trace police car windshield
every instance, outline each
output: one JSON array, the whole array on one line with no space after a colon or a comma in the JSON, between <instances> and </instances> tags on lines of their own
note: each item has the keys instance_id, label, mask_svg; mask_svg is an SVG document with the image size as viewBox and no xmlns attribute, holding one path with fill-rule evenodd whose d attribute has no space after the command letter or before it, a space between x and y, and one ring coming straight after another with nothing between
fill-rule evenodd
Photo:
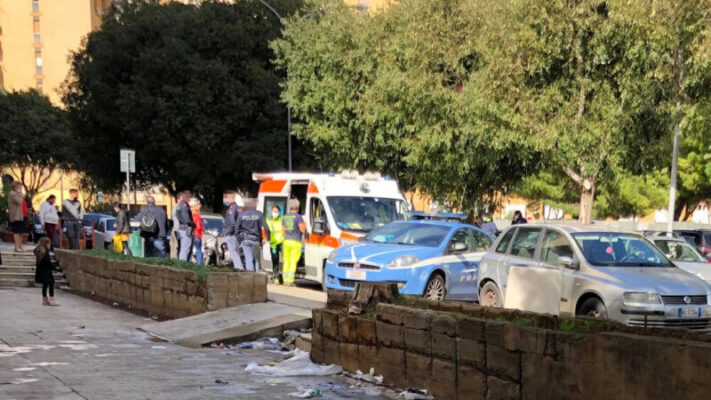
<instances>
[{"instance_id":1,"label":"police car windshield","mask_svg":"<svg viewBox=\"0 0 711 400\"><path fill-rule=\"evenodd\" d=\"M329 205L336 224L339 229L363 232L369 232L374 229L382 226L394 221L406 220L408 218L406 205L403 200L373 197L329 196L328 201Z\"/></svg>"},{"instance_id":2,"label":"police car windshield","mask_svg":"<svg viewBox=\"0 0 711 400\"><path fill-rule=\"evenodd\" d=\"M424 246L429 247L439 247L451 229L447 226L424 224L400 223L393 223L377 229L365 236L361 241L368 242L408 245Z\"/></svg>"}]
</instances>

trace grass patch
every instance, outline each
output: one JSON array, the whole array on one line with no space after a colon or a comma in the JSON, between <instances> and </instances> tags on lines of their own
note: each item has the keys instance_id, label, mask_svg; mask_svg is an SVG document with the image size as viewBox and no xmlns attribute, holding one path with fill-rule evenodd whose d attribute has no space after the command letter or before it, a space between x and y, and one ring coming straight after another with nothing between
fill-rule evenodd
<instances>
[{"instance_id":1,"label":"grass patch","mask_svg":"<svg viewBox=\"0 0 711 400\"><path fill-rule=\"evenodd\" d=\"M143 258L125 255L108 250L94 249L80 251L82 254L116 260L129 261L143 264L163 266L190 271L196 274L199 282L203 283L207 274L213 270L207 266L200 266L189 262L166 258Z\"/></svg>"},{"instance_id":2,"label":"grass patch","mask_svg":"<svg viewBox=\"0 0 711 400\"><path fill-rule=\"evenodd\" d=\"M560 321L559 330L563 332L576 333L593 333L599 331L603 328L603 324L600 321L588 319L566 319Z\"/></svg>"}]
</instances>

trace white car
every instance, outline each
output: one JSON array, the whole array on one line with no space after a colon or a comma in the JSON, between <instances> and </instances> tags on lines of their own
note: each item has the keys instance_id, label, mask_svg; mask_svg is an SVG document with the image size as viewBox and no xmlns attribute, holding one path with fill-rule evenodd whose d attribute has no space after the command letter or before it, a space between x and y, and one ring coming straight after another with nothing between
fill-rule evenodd
<instances>
[{"instance_id":1,"label":"white car","mask_svg":"<svg viewBox=\"0 0 711 400\"><path fill-rule=\"evenodd\" d=\"M96 248L102 248L98 246L103 242L104 249L110 248L114 237L116 233L115 226L116 217L111 216L109 217L104 217L99 219L95 226L95 230L94 234L97 245ZM131 220L130 224L133 232L140 227L140 221Z\"/></svg>"},{"instance_id":2,"label":"white car","mask_svg":"<svg viewBox=\"0 0 711 400\"><path fill-rule=\"evenodd\" d=\"M697 276L707 282L711 283L711 261L705 258L683 238L679 238L662 236L657 236L651 239L657 248L658 248L678 267Z\"/></svg>"}]
</instances>

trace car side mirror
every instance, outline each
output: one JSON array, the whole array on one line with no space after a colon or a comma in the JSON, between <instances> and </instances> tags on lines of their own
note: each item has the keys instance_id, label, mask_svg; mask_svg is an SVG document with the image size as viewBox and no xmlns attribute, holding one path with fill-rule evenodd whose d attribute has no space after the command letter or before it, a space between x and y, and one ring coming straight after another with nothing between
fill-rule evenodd
<instances>
[{"instance_id":1,"label":"car side mirror","mask_svg":"<svg viewBox=\"0 0 711 400\"><path fill-rule=\"evenodd\" d=\"M313 224L313 228L312 230L314 234L325 234L327 229L327 223L325 218L319 217L321 218L314 218Z\"/></svg>"},{"instance_id":2,"label":"car side mirror","mask_svg":"<svg viewBox=\"0 0 711 400\"><path fill-rule=\"evenodd\" d=\"M466 251L467 247L465 243L461 242L454 242L450 247L450 252L454 254L457 253L462 253Z\"/></svg>"},{"instance_id":3,"label":"car side mirror","mask_svg":"<svg viewBox=\"0 0 711 400\"><path fill-rule=\"evenodd\" d=\"M566 256L562 256L558 258L558 264L566 268L573 269L577 270L579 267L578 263L571 257Z\"/></svg>"}]
</instances>

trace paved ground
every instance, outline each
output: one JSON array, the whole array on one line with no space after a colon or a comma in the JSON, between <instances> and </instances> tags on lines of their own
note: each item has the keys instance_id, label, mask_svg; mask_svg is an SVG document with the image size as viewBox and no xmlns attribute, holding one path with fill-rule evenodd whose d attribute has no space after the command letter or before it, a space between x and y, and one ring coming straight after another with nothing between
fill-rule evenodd
<instances>
[{"instance_id":1,"label":"paved ground","mask_svg":"<svg viewBox=\"0 0 711 400\"><path fill-rule=\"evenodd\" d=\"M340 376L323 378L308 377L276 378L254 376L244 371L245 366L253 360L261 364L282 360L283 355L255 350L223 350L208 348L191 349L163 342L153 342L147 335L135 329L152 321L96 302L59 291L56 298L61 307L42 307L40 289L0 289L0 399L56 399L60 400L95 399L283 399L300 387L320 387L327 399L360 398L377 399L381 397L340 389L329 389L329 383L348 386L351 382ZM226 380L229 384L216 384L215 379Z\"/></svg>"}]
</instances>

